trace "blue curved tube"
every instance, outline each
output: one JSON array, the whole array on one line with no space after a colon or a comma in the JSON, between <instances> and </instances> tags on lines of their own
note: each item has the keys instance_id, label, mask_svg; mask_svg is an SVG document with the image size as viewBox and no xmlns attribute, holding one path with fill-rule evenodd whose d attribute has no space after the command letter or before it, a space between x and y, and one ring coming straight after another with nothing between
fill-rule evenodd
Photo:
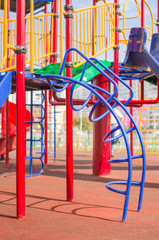
<instances>
[{"instance_id":1,"label":"blue curved tube","mask_svg":"<svg viewBox=\"0 0 159 240\"><path fill-rule=\"evenodd\" d=\"M71 102L71 106L74 110L82 110L86 106L90 99L93 93L98 97L97 103L92 107L89 115L89 119L94 122L98 121L107 115L107 114L112 113L117 122L118 125L116 129L120 129L122 134L117 137L123 137L126 146L127 152L127 158L123 159L117 159L123 161L128 161L128 177L127 181L123 181L119 183L119 182L115 184L127 184L126 191L121 194L125 194L125 201L123 215L123 221L127 220L126 219L128 207L130 193L131 185L135 184L140 186L140 194L139 198L138 211L140 211L142 203L144 186L145 181L146 169L146 161L144 145L137 125L128 111L127 112L126 105L133 99L133 92L131 88L121 79L117 76L108 68L96 59L93 58L89 59L85 56L78 50L74 48L70 48L66 53L64 57L64 60L61 67L59 75L43 75L39 77L46 78L51 87L56 91L56 89L51 82L51 80L56 80L63 83L63 88L57 91L62 91L67 88L69 83L72 83L71 95L70 98ZM83 57L87 61L84 67L83 71L81 75L80 81L70 78L63 76L62 75L68 55L70 51L75 51ZM83 77L88 63L89 63L96 69L114 85L115 89L114 93L112 94L101 88L90 84L82 82ZM90 93L87 99L83 105L78 109L73 106L73 93L75 84L78 84L84 87L90 91ZM131 155L130 147L127 136L128 132L136 130L141 146L142 151L142 155L140 155L133 157ZM141 183L136 183L132 182L132 159L137 158L143 158L143 167ZM111 74L114 77L126 87L130 90L130 96L128 100L123 104L116 98L118 90L117 84L107 73ZM130 129L126 132L120 120L114 111L115 106L120 106L128 116L133 123L134 127ZM101 102L108 108L107 112L95 119L91 119L94 111L100 102ZM91 60L95 61L101 65L104 68L105 72L95 65ZM107 100L97 91L101 91L106 94L107 94L108 98ZM110 103L113 99L115 102L113 106L110 105ZM110 136L109 132L105 137L105 139ZM113 191L119 192L119 191L112 188ZM114 184L114 182L108 184L110 185Z\"/></svg>"},{"instance_id":2,"label":"blue curved tube","mask_svg":"<svg viewBox=\"0 0 159 240\"><path fill-rule=\"evenodd\" d=\"M116 129L117 128L115 128L113 129L106 135L105 136L103 139L103 141L108 142L110 142L118 139L122 137L124 135L120 134L112 138L108 139L107 139L111 134L109 133L114 132L116 131L112 131ZM130 129L126 131L126 134L130 133L131 131L135 130L135 127L134 127L130 128Z\"/></svg>"}]
</instances>

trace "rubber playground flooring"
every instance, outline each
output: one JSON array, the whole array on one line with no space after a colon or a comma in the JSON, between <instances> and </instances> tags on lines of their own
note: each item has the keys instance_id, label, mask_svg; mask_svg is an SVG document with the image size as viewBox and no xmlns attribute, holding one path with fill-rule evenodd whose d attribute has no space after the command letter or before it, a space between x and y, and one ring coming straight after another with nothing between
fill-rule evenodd
<instances>
[{"instance_id":1,"label":"rubber playground flooring","mask_svg":"<svg viewBox=\"0 0 159 240\"><path fill-rule=\"evenodd\" d=\"M132 187L129 209L126 223L121 223L124 200L124 196L105 189L105 183L109 181L126 179L127 175L127 165L124 163L112 164L112 170L110 176L105 177L92 176L92 153L84 151L74 151L74 198L72 202L66 202L66 162L65 151L58 151L56 164L51 158L49 154L49 163L45 168L43 174L37 177L30 178L26 178L26 216L24 220L20 220L16 219L16 176L15 151L10 154L10 165L6 167L4 161L0 161L0 240L20 239L39 240L43 239L52 240L108 240L148 239L159 240L159 162L158 155L147 155L147 173L142 213L136 212L138 200L139 190L137 187ZM139 180L141 176L141 162L133 161L133 180ZM34 171L38 171L40 165L36 164ZM115 153L116 157L120 155L124 155L120 153Z\"/></svg>"}]
</instances>

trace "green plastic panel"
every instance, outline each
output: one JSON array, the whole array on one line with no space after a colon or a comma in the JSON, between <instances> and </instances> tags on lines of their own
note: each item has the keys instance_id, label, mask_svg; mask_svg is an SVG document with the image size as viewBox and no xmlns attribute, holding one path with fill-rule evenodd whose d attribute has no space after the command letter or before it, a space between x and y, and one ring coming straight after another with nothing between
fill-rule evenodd
<instances>
[{"instance_id":1,"label":"green plastic panel","mask_svg":"<svg viewBox=\"0 0 159 240\"><path fill-rule=\"evenodd\" d=\"M45 67L40 69L40 70L35 71L35 73L46 75L49 74L53 74L58 75L60 70L60 63L53 63ZM93 78L99 74L98 70L97 70L90 64L88 64L84 75L83 82L87 82L91 80ZM73 78L77 80L81 80L80 79L82 73L83 67L84 69L84 64L76 68L73 68ZM99 61L104 64L106 67L110 67L111 65L110 61L104 60ZM95 63L101 70L104 70L104 68L99 65L101 64ZM77 84L75 88L77 88L79 87ZM65 68L64 70L64 77L65 75Z\"/></svg>"}]
</instances>

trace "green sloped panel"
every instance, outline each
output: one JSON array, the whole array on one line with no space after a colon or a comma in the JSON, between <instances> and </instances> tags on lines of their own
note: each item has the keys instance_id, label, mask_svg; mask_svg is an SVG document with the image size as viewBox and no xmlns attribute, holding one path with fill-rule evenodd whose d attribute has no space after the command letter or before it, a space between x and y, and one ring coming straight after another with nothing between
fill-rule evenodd
<instances>
[{"instance_id":1,"label":"green sloped panel","mask_svg":"<svg viewBox=\"0 0 159 240\"><path fill-rule=\"evenodd\" d=\"M60 63L53 63L49 65L34 72L40 74L45 75L49 74L58 75L60 70ZM83 82L87 82L91 80L93 78L99 74L98 70L94 68L91 64L88 64L84 75ZM80 79L82 73L83 67L84 69L84 64L76 68L73 68L73 78L77 80L81 80ZM110 67L111 65L110 61L104 60L99 61L104 64L106 67ZM99 65L101 64L95 63L101 70L104 70L104 68ZM79 86L80 85L76 85L75 88L78 88ZM65 74L65 68L64 70L64 76Z\"/></svg>"}]
</instances>

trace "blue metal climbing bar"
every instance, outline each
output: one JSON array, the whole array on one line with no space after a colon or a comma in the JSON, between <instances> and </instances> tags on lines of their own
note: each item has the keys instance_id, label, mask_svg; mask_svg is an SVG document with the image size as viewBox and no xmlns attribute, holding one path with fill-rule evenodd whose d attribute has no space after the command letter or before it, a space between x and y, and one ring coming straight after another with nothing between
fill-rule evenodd
<instances>
[{"instance_id":1,"label":"blue metal climbing bar","mask_svg":"<svg viewBox=\"0 0 159 240\"><path fill-rule=\"evenodd\" d=\"M30 152L29 151L29 156L26 156L26 160L29 160L29 165L30 167L29 174L25 176L27 177L31 177L40 175L42 172L44 167L43 158L45 153L44 136L44 122L45 116L44 101L44 93L42 90L41 95L41 100L40 98L41 103L34 103L33 94L32 90L31 93L31 99L29 104L26 104L26 106L30 107L31 118L30 121L26 122L26 123L30 124L30 134L29 138L26 138L26 142L30 143L29 144ZM40 160L41 164L41 169L38 173L34 173L33 168L33 161L35 160ZM35 125L39 126L40 132L40 137L38 138L34 138L33 130L33 126ZM40 110L41 115L40 117L36 117L36 119L34 119L33 111L34 107L39 108ZM40 143L40 151L36 152L36 156L35 153L35 147L34 149L35 143Z\"/></svg>"}]
</instances>

